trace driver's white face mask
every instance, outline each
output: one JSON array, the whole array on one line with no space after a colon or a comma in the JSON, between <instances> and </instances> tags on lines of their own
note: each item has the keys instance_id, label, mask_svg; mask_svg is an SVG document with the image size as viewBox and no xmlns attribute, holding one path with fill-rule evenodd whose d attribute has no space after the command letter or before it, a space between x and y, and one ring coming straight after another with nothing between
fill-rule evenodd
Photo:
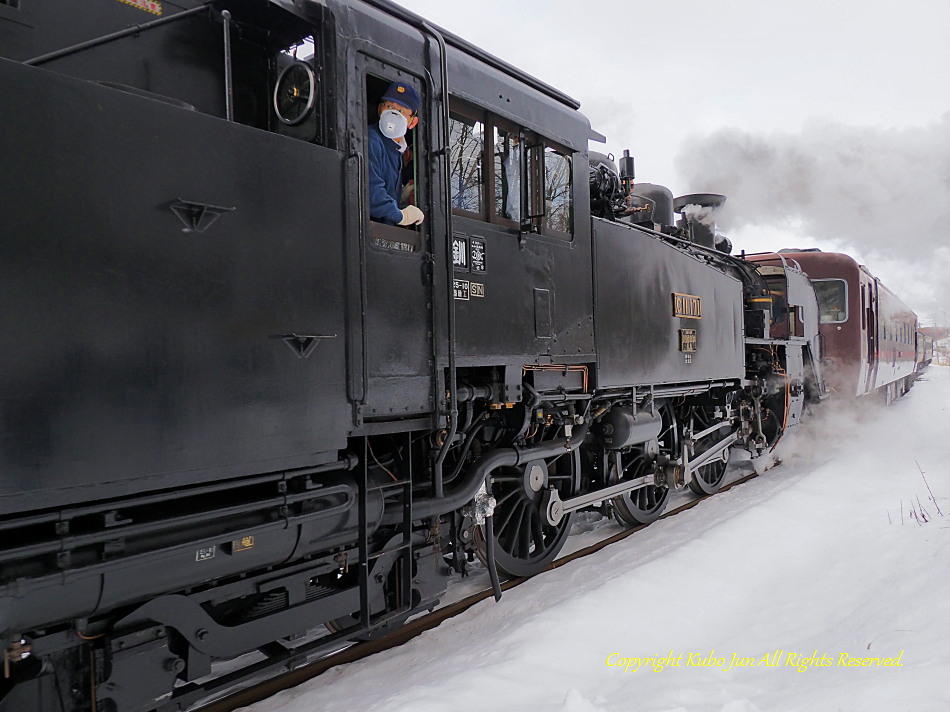
<instances>
[{"instance_id":1,"label":"driver's white face mask","mask_svg":"<svg viewBox=\"0 0 950 712\"><path fill-rule=\"evenodd\" d=\"M380 114L379 126L381 133L388 138L395 139L402 137L406 134L408 127L408 121L404 115L398 111L393 109L387 109Z\"/></svg>"}]
</instances>

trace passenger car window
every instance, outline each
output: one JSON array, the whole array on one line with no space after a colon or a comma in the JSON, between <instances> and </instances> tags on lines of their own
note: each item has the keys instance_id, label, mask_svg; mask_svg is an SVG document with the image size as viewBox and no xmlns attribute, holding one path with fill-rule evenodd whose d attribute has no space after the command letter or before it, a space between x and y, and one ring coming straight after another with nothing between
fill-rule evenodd
<instances>
[{"instance_id":1,"label":"passenger car window","mask_svg":"<svg viewBox=\"0 0 950 712\"><path fill-rule=\"evenodd\" d=\"M836 279L812 280L819 304L820 323L841 323L847 321L847 286L844 280Z\"/></svg>"},{"instance_id":2,"label":"passenger car window","mask_svg":"<svg viewBox=\"0 0 950 712\"><path fill-rule=\"evenodd\" d=\"M484 150L484 127L481 121L453 113L450 117L450 137L451 202L453 209L482 215L484 208L482 155Z\"/></svg>"}]
</instances>

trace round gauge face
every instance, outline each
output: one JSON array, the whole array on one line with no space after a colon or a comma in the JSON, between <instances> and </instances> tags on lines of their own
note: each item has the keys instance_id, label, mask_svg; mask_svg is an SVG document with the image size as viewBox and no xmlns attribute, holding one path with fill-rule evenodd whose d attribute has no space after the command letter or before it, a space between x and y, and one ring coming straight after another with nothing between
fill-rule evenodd
<instances>
[{"instance_id":1,"label":"round gauge face","mask_svg":"<svg viewBox=\"0 0 950 712\"><path fill-rule=\"evenodd\" d=\"M293 125L301 123L313 108L315 96L315 80L313 71L308 65L301 62L297 62L284 68L277 81L274 93L274 108L277 116L284 124Z\"/></svg>"}]
</instances>

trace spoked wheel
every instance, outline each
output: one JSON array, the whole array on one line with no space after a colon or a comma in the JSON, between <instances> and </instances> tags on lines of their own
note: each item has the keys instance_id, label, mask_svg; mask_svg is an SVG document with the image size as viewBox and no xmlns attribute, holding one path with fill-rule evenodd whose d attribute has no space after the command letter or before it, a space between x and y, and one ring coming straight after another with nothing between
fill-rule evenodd
<instances>
[{"instance_id":1,"label":"spoked wheel","mask_svg":"<svg viewBox=\"0 0 950 712\"><path fill-rule=\"evenodd\" d=\"M545 569L555 558L563 546L569 533L573 517L566 514L556 526L548 524L544 515L542 502L545 489L555 487L561 500L565 500L577 493L580 483L579 455L575 452L561 456L551 464L535 461L521 467L499 468L492 477L492 494L496 501L493 518L495 561L499 570L516 577L531 576ZM484 563L487 559L484 528L480 526L475 529L475 540L479 557Z\"/></svg>"},{"instance_id":2,"label":"spoked wheel","mask_svg":"<svg viewBox=\"0 0 950 712\"><path fill-rule=\"evenodd\" d=\"M725 477L729 449L724 457L718 457L698 469L690 479L689 486L694 493L701 495L708 495L713 494L721 488ZM697 407L691 409L690 417L692 418L693 432L702 431L715 424L716 419L711 408ZM725 433L724 429L713 433L701 439L697 444L693 457L698 457L721 440Z\"/></svg>"},{"instance_id":3,"label":"spoked wheel","mask_svg":"<svg viewBox=\"0 0 950 712\"><path fill-rule=\"evenodd\" d=\"M693 475L689 483L690 489L695 493L701 495L706 495L713 494L721 488L723 483L727 467L727 463L721 459L717 458L714 462L708 463L700 467Z\"/></svg>"},{"instance_id":4,"label":"spoked wheel","mask_svg":"<svg viewBox=\"0 0 950 712\"><path fill-rule=\"evenodd\" d=\"M667 504L670 491L668 487L651 484L611 499L615 516L622 525L630 527L652 523L661 516ZM662 428L658 437L659 453L674 457L679 452L679 437L674 409L664 402L659 408L662 421ZM617 484L626 480L639 478L649 473L653 467L652 459L641 453L634 455L632 460L625 463L621 460L611 468L610 484ZM621 453L616 453L617 459L621 458Z\"/></svg>"},{"instance_id":5,"label":"spoked wheel","mask_svg":"<svg viewBox=\"0 0 950 712\"><path fill-rule=\"evenodd\" d=\"M668 501L670 491L668 487L652 485L648 485L616 497L611 500L615 515L622 525L631 527L651 523L661 516ZM611 484L618 484L628 479L633 479L645 475L653 466L645 456L640 455L622 470L623 474L620 478L612 477Z\"/></svg>"}]
</instances>

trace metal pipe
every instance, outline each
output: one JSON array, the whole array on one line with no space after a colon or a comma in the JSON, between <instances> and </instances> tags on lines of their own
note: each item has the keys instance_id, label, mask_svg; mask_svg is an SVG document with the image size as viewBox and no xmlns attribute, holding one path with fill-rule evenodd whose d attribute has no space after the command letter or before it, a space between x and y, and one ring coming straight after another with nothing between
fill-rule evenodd
<instances>
[{"instance_id":1,"label":"metal pipe","mask_svg":"<svg viewBox=\"0 0 950 712\"><path fill-rule=\"evenodd\" d=\"M224 68L226 119L230 122L234 121L233 100L232 56L231 53L231 39L230 34L231 14L228 10L224 10L221 15L223 22L224 44Z\"/></svg>"},{"instance_id":2,"label":"metal pipe","mask_svg":"<svg viewBox=\"0 0 950 712\"><path fill-rule=\"evenodd\" d=\"M25 65L35 66L83 51L87 49L111 42L125 37L132 36L168 23L182 19L206 10L213 3L207 2L199 6L176 14L139 25L135 25L124 30L119 31L58 50L24 61Z\"/></svg>"},{"instance_id":3,"label":"metal pipe","mask_svg":"<svg viewBox=\"0 0 950 712\"><path fill-rule=\"evenodd\" d=\"M169 492L139 496L106 503L101 505L66 508L45 514L7 520L0 522L0 532L27 526L57 522L67 522L75 518L93 515L101 515L111 510L126 510L130 508L166 502L170 500L218 492L223 493L242 488L305 476L339 470L352 471L359 462L357 456L350 452L344 452L339 460L311 467L273 473L185 489L177 489Z\"/></svg>"},{"instance_id":4,"label":"metal pipe","mask_svg":"<svg viewBox=\"0 0 950 712\"><path fill-rule=\"evenodd\" d=\"M300 522L309 521L345 512L353 506L350 488L342 483L291 495L283 495L227 507L137 524L128 524L84 534L72 534L17 547L0 550L0 563L4 563L61 551L69 551L114 540L149 534L158 534L171 530L184 531L193 526L237 517L241 515L258 514L268 509L310 500L317 500L332 495L346 495L347 499L343 503L297 515L288 515L281 520L282 527ZM231 524L232 531L264 526L259 524Z\"/></svg>"},{"instance_id":5,"label":"metal pipe","mask_svg":"<svg viewBox=\"0 0 950 712\"><path fill-rule=\"evenodd\" d=\"M495 600L499 601L502 595L495 559L495 548L493 526L493 516L486 516L485 521L486 555L489 575Z\"/></svg>"},{"instance_id":6,"label":"metal pipe","mask_svg":"<svg viewBox=\"0 0 950 712\"><path fill-rule=\"evenodd\" d=\"M413 520L418 520L440 515L460 508L472 500L491 472L501 466L516 466L532 460L548 458L575 451L584 440L590 428L589 420L578 427L573 435L549 441L530 447L523 448L515 447L494 450L483 456L465 475L457 486L446 492L442 498L434 497L413 500ZM383 515L382 525L391 525L399 523L402 519L401 505L398 511L388 511Z\"/></svg>"},{"instance_id":7,"label":"metal pipe","mask_svg":"<svg viewBox=\"0 0 950 712\"><path fill-rule=\"evenodd\" d=\"M437 499L444 497L444 462L451 447L458 429L457 371L456 356L456 320L453 284L454 280L454 263L452 257L452 239L453 235L451 201L451 189L448 172L443 170L444 216L446 231L445 258L446 264L447 322L448 335L447 344L448 376L446 386L449 401L448 406L448 432L434 463L433 472L433 482L434 494ZM435 38L439 46L440 58L440 102L444 110L440 112L440 126L442 134L439 146L443 152L447 151L449 134L447 96L447 51L445 41L440 32L424 20L420 25L423 31Z\"/></svg>"}]
</instances>

